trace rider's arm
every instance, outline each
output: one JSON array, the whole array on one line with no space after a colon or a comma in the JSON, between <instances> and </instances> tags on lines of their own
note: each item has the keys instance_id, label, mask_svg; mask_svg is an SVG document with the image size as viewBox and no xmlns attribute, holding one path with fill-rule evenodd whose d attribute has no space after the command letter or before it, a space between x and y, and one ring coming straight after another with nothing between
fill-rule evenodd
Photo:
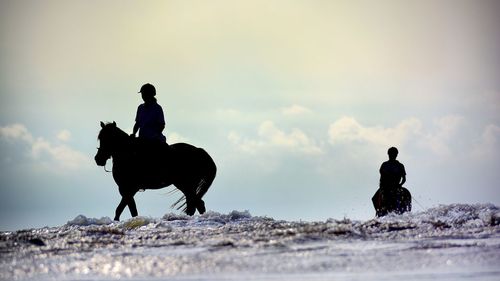
<instances>
[{"instance_id":1,"label":"rider's arm","mask_svg":"<svg viewBox=\"0 0 500 281\"><path fill-rule=\"evenodd\" d=\"M139 129L139 122L138 122L140 119L143 106L144 105L139 105L137 111L136 115L135 122L131 136L135 136Z\"/></svg>"},{"instance_id":2,"label":"rider's arm","mask_svg":"<svg viewBox=\"0 0 500 281\"><path fill-rule=\"evenodd\" d=\"M403 164L399 164L401 165L401 173L402 173L401 177L401 181L400 186L404 186L403 185L406 181L406 173L405 168Z\"/></svg>"},{"instance_id":3,"label":"rider's arm","mask_svg":"<svg viewBox=\"0 0 500 281\"><path fill-rule=\"evenodd\" d=\"M136 122L133 128L133 131L132 136L135 136L139 129L139 126L137 122Z\"/></svg>"},{"instance_id":4,"label":"rider's arm","mask_svg":"<svg viewBox=\"0 0 500 281\"><path fill-rule=\"evenodd\" d=\"M403 175L401 181L400 186L402 186L406 181L406 175Z\"/></svg>"},{"instance_id":5,"label":"rider's arm","mask_svg":"<svg viewBox=\"0 0 500 281\"><path fill-rule=\"evenodd\" d=\"M165 121L164 114L163 110L161 106L159 106L158 109L157 121L158 123L158 128L160 131L161 133L165 128L166 123Z\"/></svg>"}]
</instances>

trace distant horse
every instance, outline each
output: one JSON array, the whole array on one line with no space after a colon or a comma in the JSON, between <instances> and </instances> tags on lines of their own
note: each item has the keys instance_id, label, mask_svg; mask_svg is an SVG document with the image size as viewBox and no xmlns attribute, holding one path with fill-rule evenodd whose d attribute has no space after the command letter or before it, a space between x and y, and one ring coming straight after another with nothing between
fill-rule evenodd
<instances>
[{"instance_id":1,"label":"distant horse","mask_svg":"<svg viewBox=\"0 0 500 281\"><path fill-rule=\"evenodd\" d=\"M183 211L189 215L194 215L197 209L201 215L206 211L204 202L202 198L210 187L216 175L216 165L208 153L204 150L185 143L178 143L170 145L144 141L132 137L117 127L115 122L106 124L101 122L101 130L98 136L100 143L95 159L97 166L105 166L108 159L113 158L113 178L118 186L122 199L116 209L114 220L118 221L122 212L127 205L133 217L138 216L134 196L140 189L159 189L174 184L184 195L172 205L179 205L178 209L185 207Z\"/></svg>"},{"instance_id":2,"label":"distant horse","mask_svg":"<svg viewBox=\"0 0 500 281\"><path fill-rule=\"evenodd\" d=\"M379 217L384 216L392 212L400 214L411 211L412 205L412 197L410 192L404 187L396 187L392 188L385 188L387 189L379 188L372 198L373 204L376 211L376 216Z\"/></svg>"}]
</instances>

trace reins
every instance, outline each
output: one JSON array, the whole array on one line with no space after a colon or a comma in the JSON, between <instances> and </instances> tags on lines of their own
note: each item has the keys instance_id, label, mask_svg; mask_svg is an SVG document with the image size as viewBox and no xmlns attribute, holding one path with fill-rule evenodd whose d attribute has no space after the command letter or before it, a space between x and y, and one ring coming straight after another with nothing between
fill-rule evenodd
<instances>
[{"instance_id":1,"label":"reins","mask_svg":"<svg viewBox=\"0 0 500 281\"><path fill-rule=\"evenodd\" d=\"M422 204L421 204L415 199L416 198L412 196L412 200L416 203L417 203L417 204L421 209L425 211L427 209L423 207Z\"/></svg>"},{"instance_id":2,"label":"reins","mask_svg":"<svg viewBox=\"0 0 500 281\"><path fill-rule=\"evenodd\" d=\"M106 169L106 165L103 166L104 171L108 173L112 172L112 170L108 170Z\"/></svg>"}]
</instances>

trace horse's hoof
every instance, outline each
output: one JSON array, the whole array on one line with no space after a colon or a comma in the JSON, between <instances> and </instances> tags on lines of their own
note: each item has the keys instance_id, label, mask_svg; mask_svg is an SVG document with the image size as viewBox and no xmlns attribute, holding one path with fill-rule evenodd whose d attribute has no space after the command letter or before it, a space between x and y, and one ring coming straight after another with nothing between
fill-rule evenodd
<instances>
[{"instance_id":1,"label":"horse's hoof","mask_svg":"<svg viewBox=\"0 0 500 281\"><path fill-rule=\"evenodd\" d=\"M187 215L192 216L195 214L196 209L195 207L191 207L191 206L187 208L185 212L186 212Z\"/></svg>"},{"instance_id":2,"label":"horse's hoof","mask_svg":"<svg viewBox=\"0 0 500 281\"><path fill-rule=\"evenodd\" d=\"M196 209L198 210L199 214L204 214L206 211L205 205L203 200L200 199L197 205Z\"/></svg>"}]
</instances>

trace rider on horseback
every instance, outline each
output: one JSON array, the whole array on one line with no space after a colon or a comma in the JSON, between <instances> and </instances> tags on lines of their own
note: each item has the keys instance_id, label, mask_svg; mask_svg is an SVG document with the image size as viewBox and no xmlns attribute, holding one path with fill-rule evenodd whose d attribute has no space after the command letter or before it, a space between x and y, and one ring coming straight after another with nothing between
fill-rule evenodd
<instances>
[{"instance_id":1,"label":"rider on horseback","mask_svg":"<svg viewBox=\"0 0 500 281\"><path fill-rule=\"evenodd\" d=\"M162 133L165 127L165 122L162 108L157 102L155 97L156 93L155 87L151 84L147 83L142 86L139 92L141 95L144 102L138 106L135 123L131 137L134 137L133 143L134 145L134 156L137 163L141 170L148 171L154 174L158 174L161 164L162 159L165 159L168 148L165 137ZM159 181L154 177L149 177L151 184L155 184ZM139 131L139 138L135 139L135 134Z\"/></svg>"},{"instance_id":2,"label":"rider on horseback","mask_svg":"<svg viewBox=\"0 0 500 281\"><path fill-rule=\"evenodd\" d=\"M388 151L389 160L383 163L380 168L380 188L385 189L391 189L399 187L403 185L406 181L406 173L405 168L403 164L396 160L398 153L397 148L391 147Z\"/></svg>"},{"instance_id":3,"label":"rider on horseback","mask_svg":"<svg viewBox=\"0 0 500 281\"><path fill-rule=\"evenodd\" d=\"M388 151L389 160L383 163L380 168L380 187L372 198L377 216L383 216L390 212L395 212L400 214L411 210L411 195L407 189L402 186L406 181L406 173L404 165L396 160L398 153L397 148L391 147Z\"/></svg>"},{"instance_id":4,"label":"rider on horseback","mask_svg":"<svg viewBox=\"0 0 500 281\"><path fill-rule=\"evenodd\" d=\"M142 96L144 103L138 106L133 132L130 136L134 137L139 130L139 138L142 140L148 140L148 141L165 143L166 139L162 132L165 127L165 121L162 107L157 102L155 97L156 93L155 87L151 84L147 83L142 86L139 92Z\"/></svg>"}]
</instances>

